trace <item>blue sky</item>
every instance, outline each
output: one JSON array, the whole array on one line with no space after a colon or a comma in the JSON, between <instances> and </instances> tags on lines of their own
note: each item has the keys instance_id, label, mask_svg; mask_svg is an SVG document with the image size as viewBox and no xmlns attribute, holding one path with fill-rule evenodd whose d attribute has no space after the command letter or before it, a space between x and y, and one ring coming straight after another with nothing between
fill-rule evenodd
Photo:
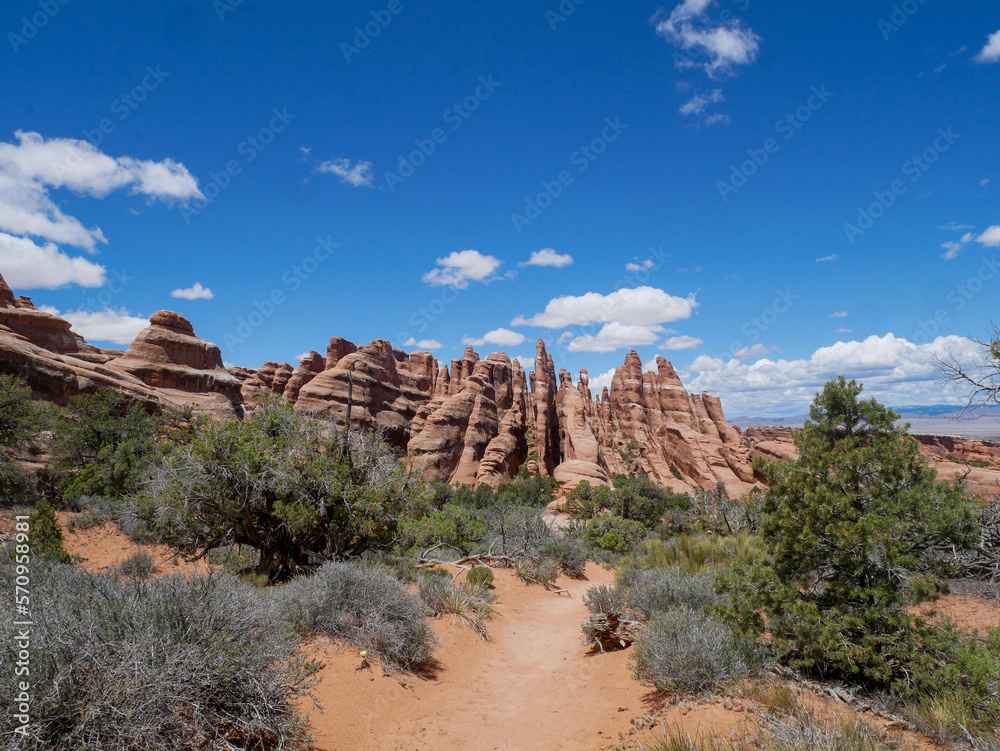
<instances>
[{"instance_id":1,"label":"blue sky","mask_svg":"<svg viewBox=\"0 0 1000 751\"><path fill-rule=\"evenodd\" d=\"M265 360L291 361L337 334L361 343L378 338L449 361L467 346L532 358L536 338L546 338L558 368L586 369L600 386L632 347L649 363L659 354L674 362L691 389L718 392L729 415L800 413L827 377L842 372L865 381L870 392L894 405L941 403L957 398L936 381L933 353L975 354L970 337L987 335L1000 288L1000 147L996 134L1000 69L1000 6L985 2L764 3L759 0L686 0L682 3L533 2L425 4L416 0L276 3L228 0L137 4L107 0L10 0L0 14L0 71L0 271L15 289L69 318L89 340L125 346L156 309L178 310L234 364L255 367Z\"/></svg>"}]
</instances>

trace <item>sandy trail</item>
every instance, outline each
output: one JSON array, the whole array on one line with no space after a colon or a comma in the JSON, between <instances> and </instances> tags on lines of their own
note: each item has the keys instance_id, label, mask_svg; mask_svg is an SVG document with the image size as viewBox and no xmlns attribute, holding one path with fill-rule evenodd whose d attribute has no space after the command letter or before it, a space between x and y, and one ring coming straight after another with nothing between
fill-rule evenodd
<instances>
[{"instance_id":1,"label":"sandy trail","mask_svg":"<svg viewBox=\"0 0 1000 751\"><path fill-rule=\"evenodd\" d=\"M630 677L627 652L593 654L581 641L580 625L588 614L580 598L590 586L612 581L612 573L592 565L585 581L559 579L570 595L551 593L538 586L527 587L507 571L496 571L495 588L499 597L490 631L491 641L485 644L469 630L450 624L446 618L434 622L442 643L438 651L438 666L431 676L414 677L410 686L374 671L356 671L360 659L353 649L317 644L315 655L324 661L323 682L316 693L326 712L311 712L317 749L325 751L383 750L428 751L459 749L465 751L598 750L613 745L630 726L631 719L647 712L653 694Z\"/></svg>"}]
</instances>

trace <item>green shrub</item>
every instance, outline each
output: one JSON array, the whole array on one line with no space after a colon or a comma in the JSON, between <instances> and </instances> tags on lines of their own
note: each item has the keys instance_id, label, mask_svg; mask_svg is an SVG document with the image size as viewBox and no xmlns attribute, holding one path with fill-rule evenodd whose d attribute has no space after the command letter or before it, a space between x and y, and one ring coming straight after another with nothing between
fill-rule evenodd
<instances>
[{"instance_id":1,"label":"green shrub","mask_svg":"<svg viewBox=\"0 0 1000 751\"><path fill-rule=\"evenodd\" d=\"M591 613L596 614L601 613L618 616L625 614L628 610L628 603L622 591L614 585L600 585L588 589L583 598L583 602Z\"/></svg>"},{"instance_id":2,"label":"green shrub","mask_svg":"<svg viewBox=\"0 0 1000 751\"><path fill-rule=\"evenodd\" d=\"M794 436L800 457L792 461L759 465L770 485L763 502L760 538L769 550L758 561L737 563L720 579L731 595L731 620L744 633L755 637L767 631L780 658L796 667L820 675L909 694L938 690L949 677L962 642L954 636L924 624L908 613L904 606L931 597L942 588L934 573L943 561L937 551L970 546L979 537L973 505L958 486L940 482L904 429L895 426L898 416L874 400L860 401L861 385L841 378L828 382L813 404L806 427Z\"/></svg>"},{"instance_id":3,"label":"green shrub","mask_svg":"<svg viewBox=\"0 0 1000 751\"><path fill-rule=\"evenodd\" d=\"M577 528L577 534L587 543L597 549L623 555L631 552L646 535L646 529L641 522L626 519L616 516L599 516L585 522L582 526Z\"/></svg>"},{"instance_id":4,"label":"green shrub","mask_svg":"<svg viewBox=\"0 0 1000 751\"><path fill-rule=\"evenodd\" d=\"M584 578L586 567L589 557L586 547L579 539L568 535L554 537L543 542L538 548L538 553L543 556L551 558L557 561L560 567L566 575L572 578Z\"/></svg>"},{"instance_id":5,"label":"green shrub","mask_svg":"<svg viewBox=\"0 0 1000 751\"><path fill-rule=\"evenodd\" d=\"M486 531L486 515L483 511L453 503L446 503L441 509L417 518L404 519L400 524L398 549L419 554L440 543L445 545L467 556L477 549Z\"/></svg>"},{"instance_id":6,"label":"green shrub","mask_svg":"<svg viewBox=\"0 0 1000 751\"><path fill-rule=\"evenodd\" d=\"M33 557L66 564L71 563L72 559L65 549L63 534L56 518L54 510L48 502L43 500L38 503L30 516L29 546Z\"/></svg>"},{"instance_id":7,"label":"green shrub","mask_svg":"<svg viewBox=\"0 0 1000 751\"><path fill-rule=\"evenodd\" d=\"M717 688L749 676L764 664L764 652L760 646L735 634L720 622L684 606L655 614L639 634L634 644L632 667L637 679L660 690L675 690L691 692Z\"/></svg>"},{"instance_id":8,"label":"green shrub","mask_svg":"<svg viewBox=\"0 0 1000 751\"><path fill-rule=\"evenodd\" d=\"M295 713L295 701L310 687L310 677L318 667L299 656L296 638L273 619L257 594L228 576L195 577L175 576L152 580L139 586L104 575L92 575L59 565L35 565L32 571L33 625L30 652L32 692L30 735L4 747L26 751L189 751L196 748L259 749L304 748L306 725ZM17 695L13 643L13 619L0 620L0 700L9 709ZM12 740L16 718L7 710L0 715L0 735ZM0 567L0 587L13 592L11 567Z\"/></svg>"},{"instance_id":9,"label":"green shrub","mask_svg":"<svg viewBox=\"0 0 1000 751\"><path fill-rule=\"evenodd\" d=\"M467 582L474 587L487 587L493 583L494 579L493 571L489 567L481 566L477 566L469 570L466 576Z\"/></svg>"},{"instance_id":10,"label":"green shrub","mask_svg":"<svg viewBox=\"0 0 1000 751\"><path fill-rule=\"evenodd\" d=\"M390 666L410 668L428 659L433 647L433 636L419 598L407 592L395 578L379 568L344 562L333 562L322 565L313 576L299 576L274 593L274 604L279 616L294 626L299 632L325 635L350 641L378 655Z\"/></svg>"}]
</instances>

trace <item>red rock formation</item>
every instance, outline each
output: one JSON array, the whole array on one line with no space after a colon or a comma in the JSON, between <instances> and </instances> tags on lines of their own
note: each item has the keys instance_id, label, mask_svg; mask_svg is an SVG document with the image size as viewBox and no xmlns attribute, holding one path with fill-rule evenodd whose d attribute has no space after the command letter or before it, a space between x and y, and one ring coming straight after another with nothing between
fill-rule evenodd
<instances>
[{"instance_id":1,"label":"red rock formation","mask_svg":"<svg viewBox=\"0 0 1000 751\"><path fill-rule=\"evenodd\" d=\"M104 365L107 369L134 376L178 404L193 403L201 410L218 415L242 415L243 407L239 379L228 372L223 364L219 346L195 336L192 324L185 318L171 311L159 311L150 318L150 326L142 331L123 356L110 361Z\"/></svg>"},{"instance_id":2,"label":"red rock formation","mask_svg":"<svg viewBox=\"0 0 1000 751\"><path fill-rule=\"evenodd\" d=\"M671 364L662 358L658 358L658 373L643 373L640 356L633 351L627 357L624 365L616 371L610 392L606 392L599 403L592 403L590 416L593 430L601 449L601 464L610 474L640 472L647 474L657 483L681 492L712 488L720 481L731 495L741 495L754 485L754 478L749 462L749 450L741 443L739 435L725 420L718 400L710 395L692 396L685 389Z\"/></svg>"},{"instance_id":3,"label":"red rock formation","mask_svg":"<svg viewBox=\"0 0 1000 751\"><path fill-rule=\"evenodd\" d=\"M530 374L531 391L528 440L529 448L537 465L537 472L550 477L559 461L558 445L559 437L559 428L556 406L557 385L552 357L547 352L543 340L539 339L536 346L535 370Z\"/></svg>"},{"instance_id":4,"label":"red rock formation","mask_svg":"<svg viewBox=\"0 0 1000 751\"><path fill-rule=\"evenodd\" d=\"M297 400L302 387L311 381L317 375L325 371L326 359L317 352L313 351L301 360L299 366L295 369L283 391L284 398L294 404Z\"/></svg>"}]
</instances>

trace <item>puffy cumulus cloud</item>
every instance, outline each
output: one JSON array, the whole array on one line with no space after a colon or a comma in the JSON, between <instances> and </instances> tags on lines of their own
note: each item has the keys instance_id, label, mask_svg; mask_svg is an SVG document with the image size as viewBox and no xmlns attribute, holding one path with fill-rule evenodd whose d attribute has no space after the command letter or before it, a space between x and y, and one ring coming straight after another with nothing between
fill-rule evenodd
<instances>
[{"instance_id":1,"label":"puffy cumulus cloud","mask_svg":"<svg viewBox=\"0 0 1000 751\"><path fill-rule=\"evenodd\" d=\"M431 351L443 348L445 344L432 339L427 339L419 341L412 337L404 342L403 346L407 348L414 348L426 351Z\"/></svg>"},{"instance_id":2,"label":"puffy cumulus cloud","mask_svg":"<svg viewBox=\"0 0 1000 751\"><path fill-rule=\"evenodd\" d=\"M980 63L987 64L1000 62L1000 29L989 36L986 46L982 49L974 59Z\"/></svg>"},{"instance_id":3,"label":"puffy cumulus cloud","mask_svg":"<svg viewBox=\"0 0 1000 751\"><path fill-rule=\"evenodd\" d=\"M568 254L559 254L554 249L546 248L538 251L533 252L528 261L519 263L518 266L540 266L560 268L573 264L574 260L572 256Z\"/></svg>"},{"instance_id":4,"label":"puffy cumulus cloud","mask_svg":"<svg viewBox=\"0 0 1000 751\"><path fill-rule=\"evenodd\" d=\"M996 225L989 228L975 239L979 243L988 247L1000 247L1000 225Z\"/></svg>"},{"instance_id":5,"label":"puffy cumulus cloud","mask_svg":"<svg viewBox=\"0 0 1000 751\"><path fill-rule=\"evenodd\" d=\"M635 326L650 326L689 318L698 304L693 293L685 298L673 296L660 289L645 286L632 289L622 289L606 295L594 292L587 293L581 296L564 296L552 299L547 305L544 311L529 318L520 315L512 321L511 326L536 326L558 329L570 326L612 322Z\"/></svg>"},{"instance_id":6,"label":"puffy cumulus cloud","mask_svg":"<svg viewBox=\"0 0 1000 751\"><path fill-rule=\"evenodd\" d=\"M199 299L210 300L214 298L214 294L211 289L204 287L200 282L196 282L193 286L189 288L174 289L171 293L171 297L188 300L195 300Z\"/></svg>"},{"instance_id":7,"label":"puffy cumulus cloud","mask_svg":"<svg viewBox=\"0 0 1000 751\"><path fill-rule=\"evenodd\" d=\"M130 187L132 192L167 201L185 201L203 197L196 180L183 165L169 159L157 162L126 157L113 158L86 141L62 138L46 139L34 132L16 131L17 143L0 143L0 229L18 235L29 235L94 251L98 243L107 243L99 227L87 228L76 218L63 213L50 196L50 190L63 188L100 199L118 188Z\"/></svg>"},{"instance_id":8,"label":"puffy cumulus cloud","mask_svg":"<svg viewBox=\"0 0 1000 751\"><path fill-rule=\"evenodd\" d=\"M493 278L496 271L503 263L492 255L485 255L476 250L466 250L452 253L446 257L436 259L436 263L440 268L433 269L425 274L421 279L432 286L449 286L461 289L466 289L470 281L488 282Z\"/></svg>"},{"instance_id":9,"label":"puffy cumulus cloud","mask_svg":"<svg viewBox=\"0 0 1000 751\"><path fill-rule=\"evenodd\" d=\"M106 342L121 345L130 345L142 330L149 326L148 318L133 316L127 310L109 308L99 311L82 310L62 313L57 309L50 306L44 306L40 309L69 321L75 331L90 342Z\"/></svg>"},{"instance_id":10,"label":"puffy cumulus cloud","mask_svg":"<svg viewBox=\"0 0 1000 751\"><path fill-rule=\"evenodd\" d=\"M672 351L696 349L703 344L703 340L695 337L685 335L671 337L662 342L659 346L664 349Z\"/></svg>"},{"instance_id":11,"label":"puffy cumulus cloud","mask_svg":"<svg viewBox=\"0 0 1000 751\"><path fill-rule=\"evenodd\" d=\"M568 344L567 349L572 352L589 352L608 353L621 349L655 344L665 330L661 325L634 325L614 321L605 324L596 335L585 335L577 337Z\"/></svg>"},{"instance_id":12,"label":"puffy cumulus cloud","mask_svg":"<svg viewBox=\"0 0 1000 751\"><path fill-rule=\"evenodd\" d=\"M374 187L373 164L367 161L359 161L353 164L350 159L334 159L323 162L315 168L317 172L331 174L339 177L342 183L355 187Z\"/></svg>"},{"instance_id":13,"label":"puffy cumulus cloud","mask_svg":"<svg viewBox=\"0 0 1000 751\"><path fill-rule=\"evenodd\" d=\"M728 415L747 414L777 416L803 413L828 380L842 374L865 384L865 397L873 397L890 406L962 403L959 393L941 384L934 356L952 353L959 361L970 362L977 360L978 345L970 339L955 336L941 337L928 344L918 345L890 333L883 336L871 336L862 341L841 342L816 350L810 358L802 360L764 359L751 363L701 356L695 359L683 376L690 392L710 391L721 396Z\"/></svg>"},{"instance_id":14,"label":"puffy cumulus cloud","mask_svg":"<svg viewBox=\"0 0 1000 751\"><path fill-rule=\"evenodd\" d=\"M80 257L70 257L51 243L40 246L27 238L17 237L0 232L0 273L12 289L55 289L72 284L88 288L102 287L106 281L106 268Z\"/></svg>"},{"instance_id":15,"label":"puffy cumulus cloud","mask_svg":"<svg viewBox=\"0 0 1000 751\"><path fill-rule=\"evenodd\" d=\"M469 346L482 346L488 344L492 344L500 346L518 346L525 341L525 336L517 332L503 328L499 328L484 334L482 338L467 337L463 337L462 344Z\"/></svg>"},{"instance_id":16,"label":"puffy cumulus cloud","mask_svg":"<svg viewBox=\"0 0 1000 751\"><path fill-rule=\"evenodd\" d=\"M610 390L613 379L617 369L613 368L597 375L591 375L589 381L589 387L592 394L602 394L604 387Z\"/></svg>"},{"instance_id":17,"label":"puffy cumulus cloud","mask_svg":"<svg viewBox=\"0 0 1000 751\"><path fill-rule=\"evenodd\" d=\"M661 11L653 19L657 33L670 43L689 54L677 56L676 65L680 68L701 68L713 79L724 73L732 73L735 67L750 65L756 61L760 46L760 37L736 18L726 21L710 19L708 11L716 0L684 0L666 18Z\"/></svg>"}]
</instances>

